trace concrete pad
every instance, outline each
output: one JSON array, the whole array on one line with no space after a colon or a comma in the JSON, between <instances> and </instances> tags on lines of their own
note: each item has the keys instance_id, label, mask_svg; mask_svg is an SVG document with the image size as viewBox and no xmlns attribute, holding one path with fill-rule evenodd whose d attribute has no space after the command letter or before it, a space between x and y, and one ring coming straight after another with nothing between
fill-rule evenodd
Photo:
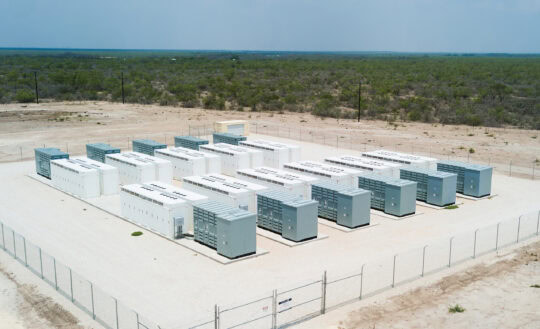
<instances>
[{"instance_id":1,"label":"concrete pad","mask_svg":"<svg viewBox=\"0 0 540 329\"><path fill-rule=\"evenodd\" d=\"M299 242L295 242L284 238L278 234L262 228L258 227L257 228L257 234L264 237L289 247L294 247L314 242L328 238L328 236L324 234L319 233L317 237L315 238Z\"/></svg>"},{"instance_id":2,"label":"concrete pad","mask_svg":"<svg viewBox=\"0 0 540 329\"><path fill-rule=\"evenodd\" d=\"M209 258L221 264L225 265L235 263L240 261L249 259L261 256L266 254L269 252L266 250L258 247L255 254L243 256L238 258L232 259L219 255L216 250L195 241L195 240L187 238L183 238L178 240L172 241L199 254Z\"/></svg>"},{"instance_id":3,"label":"concrete pad","mask_svg":"<svg viewBox=\"0 0 540 329\"><path fill-rule=\"evenodd\" d=\"M499 194L493 194L478 198L477 197L469 196L462 194L456 194L456 197L459 198L475 201L483 200L487 199L491 199L497 196Z\"/></svg>"},{"instance_id":4,"label":"concrete pad","mask_svg":"<svg viewBox=\"0 0 540 329\"><path fill-rule=\"evenodd\" d=\"M438 205L429 204L426 202L417 200L416 203L419 206L437 210L444 210L446 206L436 206ZM458 206L464 204L464 202L455 202L457 203L451 204L454 205ZM447 206L451 206L451 205L447 205Z\"/></svg>"},{"instance_id":5,"label":"concrete pad","mask_svg":"<svg viewBox=\"0 0 540 329\"><path fill-rule=\"evenodd\" d=\"M421 212L416 212L413 214L408 215L404 216L401 217L388 214L378 210L372 209L370 211L371 214L382 217L395 220L402 220L423 215L423 213Z\"/></svg>"},{"instance_id":6,"label":"concrete pad","mask_svg":"<svg viewBox=\"0 0 540 329\"><path fill-rule=\"evenodd\" d=\"M367 225L355 228L351 228L337 224L336 222L326 219L322 218L318 218L318 223L325 226L341 231L347 233L353 232L355 231L367 229L379 225L379 223L375 223L371 222Z\"/></svg>"}]
</instances>

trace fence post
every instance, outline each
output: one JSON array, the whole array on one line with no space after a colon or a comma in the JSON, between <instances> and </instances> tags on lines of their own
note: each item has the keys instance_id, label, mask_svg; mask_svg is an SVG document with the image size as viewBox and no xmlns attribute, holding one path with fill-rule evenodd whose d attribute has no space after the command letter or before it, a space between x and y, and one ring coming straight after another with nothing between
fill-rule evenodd
<instances>
[{"instance_id":1,"label":"fence post","mask_svg":"<svg viewBox=\"0 0 540 329\"><path fill-rule=\"evenodd\" d=\"M422 277L424 277L425 271L424 272L425 268L425 253L426 249L428 246L429 245L425 245L423 248L422 266L421 278Z\"/></svg>"},{"instance_id":2,"label":"fence post","mask_svg":"<svg viewBox=\"0 0 540 329\"><path fill-rule=\"evenodd\" d=\"M325 270L323 273L321 285L321 314L325 314L326 308L326 295L327 277L327 273Z\"/></svg>"},{"instance_id":3,"label":"fence post","mask_svg":"<svg viewBox=\"0 0 540 329\"><path fill-rule=\"evenodd\" d=\"M398 254L394 255L393 260L393 271L392 284L392 288L395 287L395 279L396 265L396 261L397 255Z\"/></svg>"},{"instance_id":4,"label":"fence post","mask_svg":"<svg viewBox=\"0 0 540 329\"><path fill-rule=\"evenodd\" d=\"M22 153L22 147L19 147L20 151L20 160L24 159L23 158ZM534 164L533 167L534 169Z\"/></svg>"},{"instance_id":5,"label":"fence post","mask_svg":"<svg viewBox=\"0 0 540 329\"><path fill-rule=\"evenodd\" d=\"M364 268L365 264L363 264L361 268L361 275L360 290L360 294L359 298L360 300L362 299L363 287L364 272Z\"/></svg>"},{"instance_id":6,"label":"fence post","mask_svg":"<svg viewBox=\"0 0 540 329\"><path fill-rule=\"evenodd\" d=\"M39 248L39 252L40 264L40 268L41 278L44 279L43 268L42 255L42 251L40 246Z\"/></svg>"},{"instance_id":7,"label":"fence post","mask_svg":"<svg viewBox=\"0 0 540 329\"><path fill-rule=\"evenodd\" d=\"M70 267L69 269L70 284L70 288L71 298L72 303L74 302L73 291L72 275L72 271Z\"/></svg>"},{"instance_id":8,"label":"fence post","mask_svg":"<svg viewBox=\"0 0 540 329\"><path fill-rule=\"evenodd\" d=\"M498 250L499 233L499 229L500 223L497 224L496 237L496 246L495 250Z\"/></svg>"},{"instance_id":9,"label":"fence post","mask_svg":"<svg viewBox=\"0 0 540 329\"><path fill-rule=\"evenodd\" d=\"M277 289L275 289L273 290L272 301L272 329L276 329L277 327Z\"/></svg>"},{"instance_id":10,"label":"fence post","mask_svg":"<svg viewBox=\"0 0 540 329\"><path fill-rule=\"evenodd\" d=\"M532 178L534 181L535 175L535 162L533 162L532 167Z\"/></svg>"},{"instance_id":11,"label":"fence post","mask_svg":"<svg viewBox=\"0 0 540 329\"><path fill-rule=\"evenodd\" d=\"M452 237L450 238L449 253L449 258L448 267L451 267L451 263L452 251L452 245L454 237Z\"/></svg>"},{"instance_id":12,"label":"fence post","mask_svg":"<svg viewBox=\"0 0 540 329\"><path fill-rule=\"evenodd\" d=\"M96 317L95 314L94 297L93 285L92 282L89 281L90 286L91 298L92 315L92 316L95 321Z\"/></svg>"},{"instance_id":13,"label":"fence post","mask_svg":"<svg viewBox=\"0 0 540 329\"><path fill-rule=\"evenodd\" d=\"M477 238L477 234L478 230L479 229L475 230L474 234L474 238L473 255L473 259L476 258L476 254Z\"/></svg>"},{"instance_id":14,"label":"fence post","mask_svg":"<svg viewBox=\"0 0 540 329\"><path fill-rule=\"evenodd\" d=\"M135 312L136 316L137 325L137 329L140 329L139 322L139 316L137 312Z\"/></svg>"},{"instance_id":15,"label":"fence post","mask_svg":"<svg viewBox=\"0 0 540 329\"><path fill-rule=\"evenodd\" d=\"M520 228L521 224L521 219L523 215L520 215L518 219L518 223L517 234L516 243L520 242L519 241Z\"/></svg>"},{"instance_id":16,"label":"fence post","mask_svg":"<svg viewBox=\"0 0 540 329\"><path fill-rule=\"evenodd\" d=\"M16 253L16 244L15 237L15 233L12 229L13 242L14 250L14 256L15 260L17 258Z\"/></svg>"},{"instance_id":17,"label":"fence post","mask_svg":"<svg viewBox=\"0 0 540 329\"><path fill-rule=\"evenodd\" d=\"M114 298L115 302L115 307L116 323L116 329L119 329L119 324L118 307L118 302L116 298Z\"/></svg>"},{"instance_id":18,"label":"fence post","mask_svg":"<svg viewBox=\"0 0 540 329\"><path fill-rule=\"evenodd\" d=\"M336 136L336 148L339 149L339 136Z\"/></svg>"},{"instance_id":19,"label":"fence post","mask_svg":"<svg viewBox=\"0 0 540 329\"><path fill-rule=\"evenodd\" d=\"M510 160L509 169L509 175L511 178L512 170L511 172L512 166L512 160Z\"/></svg>"},{"instance_id":20,"label":"fence post","mask_svg":"<svg viewBox=\"0 0 540 329\"><path fill-rule=\"evenodd\" d=\"M23 244L24 252L25 266L28 267L27 256L26 240L24 236L22 237L23 239Z\"/></svg>"},{"instance_id":21,"label":"fence post","mask_svg":"<svg viewBox=\"0 0 540 329\"><path fill-rule=\"evenodd\" d=\"M214 322L214 327L215 329L219 329L220 327L220 321L219 316L220 318L220 312L219 307L216 303L215 307Z\"/></svg>"},{"instance_id":22,"label":"fence post","mask_svg":"<svg viewBox=\"0 0 540 329\"><path fill-rule=\"evenodd\" d=\"M54 273L55 289L56 290L58 290L57 276L56 261L56 260L53 256L53 261Z\"/></svg>"},{"instance_id":23,"label":"fence post","mask_svg":"<svg viewBox=\"0 0 540 329\"><path fill-rule=\"evenodd\" d=\"M539 235L540 223L540 211L538 212L537 221L537 226L536 235Z\"/></svg>"},{"instance_id":24,"label":"fence post","mask_svg":"<svg viewBox=\"0 0 540 329\"><path fill-rule=\"evenodd\" d=\"M4 225L5 224L1 223L2 233L2 245L4 250L6 251L5 239L4 230ZM538 233L538 230L537 231Z\"/></svg>"}]
</instances>

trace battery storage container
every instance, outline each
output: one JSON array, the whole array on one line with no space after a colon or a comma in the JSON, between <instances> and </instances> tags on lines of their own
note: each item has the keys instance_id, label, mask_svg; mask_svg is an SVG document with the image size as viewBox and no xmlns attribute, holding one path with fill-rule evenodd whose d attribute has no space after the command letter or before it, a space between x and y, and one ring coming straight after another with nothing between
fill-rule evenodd
<instances>
[{"instance_id":1,"label":"battery storage container","mask_svg":"<svg viewBox=\"0 0 540 329\"><path fill-rule=\"evenodd\" d=\"M173 178L180 180L182 177L198 175L203 175L207 173L206 162L205 156L200 152L189 149L177 147L179 148L163 149L155 150L155 157L167 160L172 163L173 173Z\"/></svg>"},{"instance_id":2,"label":"battery storage container","mask_svg":"<svg viewBox=\"0 0 540 329\"><path fill-rule=\"evenodd\" d=\"M171 161L161 158L144 154L138 154L144 160L153 163L156 173L156 180L169 184L172 183L173 175L173 166Z\"/></svg>"},{"instance_id":3,"label":"battery storage container","mask_svg":"<svg viewBox=\"0 0 540 329\"><path fill-rule=\"evenodd\" d=\"M356 177L362 172L356 169L341 167L321 162L309 161L302 161L300 162L296 162L285 164L284 169L289 171L296 172L300 174L309 175L320 179L321 180L325 180L351 187L355 186L356 182Z\"/></svg>"},{"instance_id":4,"label":"battery storage container","mask_svg":"<svg viewBox=\"0 0 540 329\"><path fill-rule=\"evenodd\" d=\"M263 154L263 162L264 166L276 168L282 168L285 163L292 162L289 158L289 149L283 146L272 145L271 143L266 143L263 141L252 141L248 140L246 141L240 141L238 145L244 147L253 149L261 151Z\"/></svg>"},{"instance_id":5,"label":"battery storage container","mask_svg":"<svg viewBox=\"0 0 540 329\"><path fill-rule=\"evenodd\" d=\"M195 241L216 250L219 255L232 259L256 253L256 215L247 211L233 207L229 205L214 201L210 201L195 206L193 211L194 215L194 237Z\"/></svg>"},{"instance_id":6,"label":"battery storage container","mask_svg":"<svg viewBox=\"0 0 540 329\"><path fill-rule=\"evenodd\" d=\"M233 149L231 144L210 144L208 145L201 145L199 150L205 153L213 154L219 156L221 161L221 172L228 175L232 176L236 175L237 170L251 167L251 154L243 149Z\"/></svg>"},{"instance_id":7,"label":"battery storage container","mask_svg":"<svg viewBox=\"0 0 540 329\"><path fill-rule=\"evenodd\" d=\"M370 221L371 193L369 191L354 187L348 187L325 181L317 183L312 186L312 199L318 202L318 216L335 222L340 225L350 228L354 228L369 225Z\"/></svg>"},{"instance_id":8,"label":"battery storage container","mask_svg":"<svg viewBox=\"0 0 540 329\"><path fill-rule=\"evenodd\" d=\"M237 171L237 177L240 179L265 186L273 189L285 191L302 197L309 200L310 196L306 194L308 190L306 187L306 181L301 180L296 176L284 171L277 169L266 167L260 167L253 169L250 168Z\"/></svg>"},{"instance_id":9,"label":"battery storage container","mask_svg":"<svg viewBox=\"0 0 540 329\"><path fill-rule=\"evenodd\" d=\"M437 159L428 157L420 156L397 152L385 150L377 150L375 151L367 152L363 152L361 156L373 159L413 166L433 170L437 170Z\"/></svg>"},{"instance_id":10,"label":"battery storage container","mask_svg":"<svg viewBox=\"0 0 540 329\"><path fill-rule=\"evenodd\" d=\"M490 196L491 192L492 176L493 168L489 166L453 161L439 161L437 164L437 170L457 174L457 178L456 191L465 195L476 197Z\"/></svg>"},{"instance_id":11,"label":"battery storage container","mask_svg":"<svg viewBox=\"0 0 540 329\"><path fill-rule=\"evenodd\" d=\"M58 189L74 195L81 198L94 198L100 196L100 187L99 172L93 168L70 159L58 159L50 161L51 173L51 180L54 186Z\"/></svg>"},{"instance_id":12,"label":"battery storage container","mask_svg":"<svg viewBox=\"0 0 540 329\"><path fill-rule=\"evenodd\" d=\"M300 197L290 193L276 190L270 190L257 193L257 225L260 227L281 235L284 238L293 241L298 242L310 239L316 238L318 233L317 220L317 211L318 203L313 200L305 200Z\"/></svg>"},{"instance_id":13,"label":"battery storage container","mask_svg":"<svg viewBox=\"0 0 540 329\"><path fill-rule=\"evenodd\" d=\"M401 175L400 179L403 179L417 182L417 200L423 201L438 206L444 206L454 204L456 200L456 188L457 176L456 174L438 171L429 170L410 166L400 168Z\"/></svg>"},{"instance_id":14,"label":"battery storage container","mask_svg":"<svg viewBox=\"0 0 540 329\"><path fill-rule=\"evenodd\" d=\"M249 123L245 120L229 120L225 121L219 121L214 123L214 132L229 133L245 136L249 135Z\"/></svg>"},{"instance_id":15,"label":"battery storage container","mask_svg":"<svg viewBox=\"0 0 540 329\"><path fill-rule=\"evenodd\" d=\"M157 142L153 140L145 139L139 139L137 140L133 140L132 145L134 153L135 152L136 152L152 156L154 156L154 151L157 149L163 149L167 148L167 145L162 143Z\"/></svg>"},{"instance_id":16,"label":"battery storage container","mask_svg":"<svg viewBox=\"0 0 540 329\"><path fill-rule=\"evenodd\" d=\"M154 163L147 160L141 157L141 154L134 152L124 152L126 153L112 154L106 154L105 163L118 168L120 184L123 185L141 183L158 180L156 178L156 169Z\"/></svg>"},{"instance_id":17,"label":"battery storage container","mask_svg":"<svg viewBox=\"0 0 540 329\"><path fill-rule=\"evenodd\" d=\"M416 209L416 199L417 183L412 181L397 179L392 177L374 174L361 174L358 178L358 186L359 188L371 191L371 208L381 210L388 214L400 217L407 215L414 214Z\"/></svg>"},{"instance_id":18,"label":"battery storage container","mask_svg":"<svg viewBox=\"0 0 540 329\"><path fill-rule=\"evenodd\" d=\"M230 133L213 133L213 143L216 144L222 143L234 145L238 145L239 142L247 140L247 137Z\"/></svg>"},{"instance_id":19,"label":"battery storage container","mask_svg":"<svg viewBox=\"0 0 540 329\"><path fill-rule=\"evenodd\" d=\"M348 155L342 155L344 156L330 157L326 158L325 162L335 165L349 167L358 170L398 178L400 177L400 173L399 169L404 165L401 164L372 159L371 158Z\"/></svg>"},{"instance_id":20,"label":"battery storage container","mask_svg":"<svg viewBox=\"0 0 540 329\"><path fill-rule=\"evenodd\" d=\"M121 152L120 148L116 148L111 146L111 145L103 143L92 143L90 144L86 144L86 146L87 158L104 163L105 161L105 155L108 154L121 153Z\"/></svg>"},{"instance_id":21,"label":"battery storage container","mask_svg":"<svg viewBox=\"0 0 540 329\"><path fill-rule=\"evenodd\" d=\"M118 168L92 159L86 158L76 158L72 160L74 161L92 168L98 170L99 175L100 189L100 194L105 196L110 195L118 194L119 192L120 181Z\"/></svg>"},{"instance_id":22,"label":"battery storage container","mask_svg":"<svg viewBox=\"0 0 540 329\"><path fill-rule=\"evenodd\" d=\"M36 173L48 179L52 179L51 178L50 160L65 159L69 159L69 154L61 151L56 148L34 148L35 154L35 159Z\"/></svg>"},{"instance_id":23,"label":"battery storage container","mask_svg":"<svg viewBox=\"0 0 540 329\"><path fill-rule=\"evenodd\" d=\"M209 141L192 136L175 136L174 139L175 143L175 147L180 147L195 150L199 150L199 146L209 144Z\"/></svg>"}]
</instances>

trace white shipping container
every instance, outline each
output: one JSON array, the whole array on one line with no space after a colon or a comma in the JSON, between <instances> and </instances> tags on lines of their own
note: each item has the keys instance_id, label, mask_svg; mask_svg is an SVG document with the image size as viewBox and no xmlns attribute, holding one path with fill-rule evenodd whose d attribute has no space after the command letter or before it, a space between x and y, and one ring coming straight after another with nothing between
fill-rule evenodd
<instances>
[{"instance_id":1,"label":"white shipping container","mask_svg":"<svg viewBox=\"0 0 540 329\"><path fill-rule=\"evenodd\" d=\"M214 200L220 201L236 207L248 208L246 209L252 212L256 212L256 192L267 189L267 187L238 179L228 176L216 174L208 174L210 175L186 177L183 180L183 187L190 190L203 194Z\"/></svg>"},{"instance_id":2,"label":"white shipping container","mask_svg":"<svg viewBox=\"0 0 540 329\"><path fill-rule=\"evenodd\" d=\"M291 162L289 159L289 149L283 146L276 146L266 142L259 140L254 141L243 141L239 142L239 146L242 147L253 149L263 152L263 162L265 166L276 168L282 168L285 163Z\"/></svg>"},{"instance_id":3,"label":"white shipping container","mask_svg":"<svg viewBox=\"0 0 540 329\"><path fill-rule=\"evenodd\" d=\"M95 160L84 157L72 159L79 163L84 164L90 167L95 169L99 171L100 185L100 195L111 195L118 194L120 185L119 174L118 168Z\"/></svg>"},{"instance_id":4,"label":"white shipping container","mask_svg":"<svg viewBox=\"0 0 540 329\"><path fill-rule=\"evenodd\" d=\"M260 167L253 169L250 168L246 169L238 170L238 178L257 184L263 185L267 187L286 191L301 196L305 199L311 199L310 188L307 187L306 181L314 179L307 177L303 180L297 175L281 170L267 167Z\"/></svg>"},{"instance_id":5,"label":"white shipping container","mask_svg":"<svg viewBox=\"0 0 540 329\"><path fill-rule=\"evenodd\" d=\"M199 152L193 150L177 147L176 148L155 150L155 157L167 160L172 163L173 171L173 177L176 179L181 180L182 177L198 175L203 175L207 173L206 163L207 164L205 157Z\"/></svg>"},{"instance_id":6,"label":"white shipping container","mask_svg":"<svg viewBox=\"0 0 540 329\"><path fill-rule=\"evenodd\" d=\"M191 210L192 217L192 209L188 203L181 198L140 184L123 185L120 192L121 202L121 213L124 218L136 224L146 228L166 237L172 239L176 239L180 237L184 228L185 219L189 214Z\"/></svg>"},{"instance_id":7,"label":"white shipping container","mask_svg":"<svg viewBox=\"0 0 540 329\"><path fill-rule=\"evenodd\" d=\"M154 164L142 158L135 152L124 152L126 153L107 154L105 158L105 163L118 168L120 184L124 185L140 183L156 180L156 170Z\"/></svg>"},{"instance_id":8,"label":"white shipping container","mask_svg":"<svg viewBox=\"0 0 540 329\"><path fill-rule=\"evenodd\" d=\"M221 164L221 172L228 175L235 176L237 170L246 168L250 168L251 159L249 153L245 151L237 151L230 149L229 144L222 144L208 144L199 146L199 150L205 153L213 154L219 156Z\"/></svg>"},{"instance_id":9,"label":"white shipping container","mask_svg":"<svg viewBox=\"0 0 540 329\"><path fill-rule=\"evenodd\" d=\"M228 149L239 152L246 152L248 153L250 158L250 162L249 167L252 168L263 166L264 162L264 159L263 152L250 148L232 145L230 144L219 143L213 145L225 145Z\"/></svg>"},{"instance_id":10,"label":"white shipping container","mask_svg":"<svg viewBox=\"0 0 540 329\"><path fill-rule=\"evenodd\" d=\"M436 170L437 164L437 159L428 157L419 156L397 152L385 150L378 150L374 151L368 152L363 152L362 155L364 157L385 161L407 165L409 165L432 170Z\"/></svg>"},{"instance_id":11,"label":"white shipping container","mask_svg":"<svg viewBox=\"0 0 540 329\"><path fill-rule=\"evenodd\" d=\"M365 157L348 155L342 155L344 156L332 157L325 158L325 162L335 165L343 166L353 168L359 170L371 172L382 175L395 177L396 178L400 178L400 169L403 165L396 163L387 162L373 159Z\"/></svg>"},{"instance_id":12,"label":"white shipping container","mask_svg":"<svg viewBox=\"0 0 540 329\"><path fill-rule=\"evenodd\" d=\"M184 220L183 233L193 233L194 229L193 224L193 206L208 201L208 197L204 195L196 193L192 191L167 184L160 182L156 181L154 182L150 182L143 184L143 185L152 189L158 190L176 197L180 198L186 202L189 208L185 215Z\"/></svg>"},{"instance_id":13,"label":"white shipping container","mask_svg":"<svg viewBox=\"0 0 540 329\"><path fill-rule=\"evenodd\" d=\"M51 175L52 185L61 190L81 198L92 198L99 197L100 193L100 186L99 171L88 166L69 159L59 159L50 161Z\"/></svg>"},{"instance_id":14,"label":"white shipping container","mask_svg":"<svg viewBox=\"0 0 540 329\"><path fill-rule=\"evenodd\" d=\"M321 162L309 161L302 161L300 162L295 162L284 165L285 170L293 171L302 174L313 176L323 180L327 180L339 184L353 187L357 186L357 176L362 172L351 168L346 168L332 165Z\"/></svg>"},{"instance_id":15,"label":"white shipping container","mask_svg":"<svg viewBox=\"0 0 540 329\"><path fill-rule=\"evenodd\" d=\"M280 147L284 147L288 149L289 149L289 161L292 162L296 162L301 161L301 150L300 146L297 145L278 142L272 141L263 141L265 142L272 146Z\"/></svg>"},{"instance_id":16,"label":"white shipping container","mask_svg":"<svg viewBox=\"0 0 540 329\"><path fill-rule=\"evenodd\" d=\"M173 167L171 161L153 156L135 152L131 152L138 155L145 160L151 162L155 165L156 175L156 180L169 184L173 181Z\"/></svg>"}]
</instances>

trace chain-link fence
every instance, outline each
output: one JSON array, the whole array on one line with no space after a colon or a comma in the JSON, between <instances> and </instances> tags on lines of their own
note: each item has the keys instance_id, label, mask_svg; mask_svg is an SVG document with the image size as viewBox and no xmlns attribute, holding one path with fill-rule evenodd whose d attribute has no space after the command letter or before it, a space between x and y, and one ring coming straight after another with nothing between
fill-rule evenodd
<instances>
[{"instance_id":1,"label":"chain-link fence","mask_svg":"<svg viewBox=\"0 0 540 329\"><path fill-rule=\"evenodd\" d=\"M535 179L540 179L540 161L537 159L532 159L528 161L512 159L505 156L499 156L493 157L489 154L484 154L480 151L475 150L472 154L470 149L463 147L457 150L451 150L445 151L439 147L435 148L428 144L417 143L411 146L406 146L396 141L395 137L385 139L378 136L376 142L374 137L368 136L359 136L352 134L342 134L304 128L300 126L292 128L290 127L264 123L264 124L251 123L250 129L251 133L273 136L307 142L334 147L338 149L351 150L359 152L371 151L382 148L400 152L408 153L448 160L454 160L466 162L471 162L493 166L496 171L513 176Z\"/></svg>"},{"instance_id":2,"label":"chain-link fence","mask_svg":"<svg viewBox=\"0 0 540 329\"><path fill-rule=\"evenodd\" d=\"M74 304L106 328L113 329L160 329L159 325L144 318L134 311L74 271L69 267L56 260L56 258L48 254L39 247L26 240L26 238L0 222L1 236L1 248L7 253L13 257Z\"/></svg>"},{"instance_id":3,"label":"chain-link fence","mask_svg":"<svg viewBox=\"0 0 540 329\"><path fill-rule=\"evenodd\" d=\"M284 289L276 289L266 295L248 302L230 307L215 306L214 314L190 327L191 329L248 328L283 328L319 315L348 303L369 297L400 285L453 266L460 263L520 242L539 235L540 223L540 211L535 211L496 224L432 242L422 247L400 253L393 256L366 263L360 264L357 271L345 274L332 275L324 271L319 279L311 280L295 286Z\"/></svg>"}]
</instances>

